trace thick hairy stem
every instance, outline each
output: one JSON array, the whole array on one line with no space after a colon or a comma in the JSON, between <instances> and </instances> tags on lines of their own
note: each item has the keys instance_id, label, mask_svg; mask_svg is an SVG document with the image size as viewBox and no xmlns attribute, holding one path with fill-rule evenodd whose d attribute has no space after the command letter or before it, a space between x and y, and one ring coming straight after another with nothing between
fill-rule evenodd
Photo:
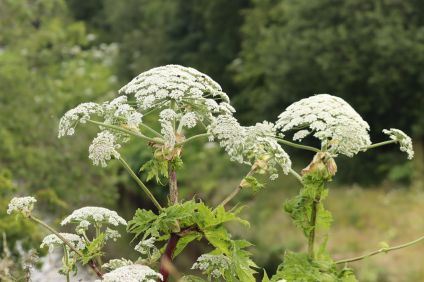
<instances>
[{"instance_id":1,"label":"thick hairy stem","mask_svg":"<svg viewBox=\"0 0 424 282\"><path fill-rule=\"evenodd\" d=\"M169 191L170 205L173 205L177 203L178 201L178 192L177 179L176 172L173 167L170 161L168 164L169 188Z\"/></svg>"},{"instance_id":2,"label":"thick hairy stem","mask_svg":"<svg viewBox=\"0 0 424 282\"><path fill-rule=\"evenodd\" d=\"M172 258L178 242L180 238L180 236L174 233L172 233L167 243L165 251L161 258L160 265L160 272L163 277L163 282L167 282L170 273L170 269L172 264Z\"/></svg>"},{"instance_id":3,"label":"thick hairy stem","mask_svg":"<svg viewBox=\"0 0 424 282\"><path fill-rule=\"evenodd\" d=\"M41 220L37 218L32 215L31 214L28 218L39 224L54 234L68 246L71 250L75 252L78 256L83 257L83 255L79 250L75 248L73 244L72 244L67 240L58 232L50 226ZM93 260L91 260L87 263L90 267L96 274L99 278L103 278L103 275Z\"/></svg>"},{"instance_id":4,"label":"thick hairy stem","mask_svg":"<svg viewBox=\"0 0 424 282\"><path fill-rule=\"evenodd\" d=\"M139 186L147 195L154 204L159 210L162 210L162 207L150 191L146 186L138 177L135 173L130 167L126 161L121 157L119 159L124 167L129 173Z\"/></svg>"},{"instance_id":5,"label":"thick hairy stem","mask_svg":"<svg viewBox=\"0 0 424 282\"><path fill-rule=\"evenodd\" d=\"M369 257L382 253L386 253L392 251L408 247L421 241L424 240L424 236L421 237L415 240L399 245L393 247L385 248L380 249L361 256L341 260L334 262L337 264L339 264L351 262L362 260Z\"/></svg>"},{"instance_id":6,"label":"thick hairy stem","mask_svg":"<svg viewBox=\"0 0 424 282\"><path fill-rule=\"evenodd\" d=\"M312 204L311 215L310 222L311 230L308 237L308 252L309 256L313 259L315 257L315 253L314 249L315 241L316 221L318 209L318 205L320 201L320 194L318 194L314 200Z\"/></svg>"}]
</instances>

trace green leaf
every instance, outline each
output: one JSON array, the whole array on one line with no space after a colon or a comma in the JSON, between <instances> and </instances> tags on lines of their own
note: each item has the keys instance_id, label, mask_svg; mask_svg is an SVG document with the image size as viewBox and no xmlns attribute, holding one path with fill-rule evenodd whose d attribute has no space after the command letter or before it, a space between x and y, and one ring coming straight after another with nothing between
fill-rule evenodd
<instances>
[{"instance_id":1,"label":"green leaf","mask_svg":"<svg viewBox=\"0 0 424 282\"><path fill-rule=\"evenodd\" d=\"M143 171L147 172L146 180L148 181L154 178L156 182L162 185L163 185L161 181L161 177L166 178L168 178L168 162L169 161L155 158L151 160L150 160L143 165L140 169L139 171L141 172Z\"/></svg>"},{"instance_id":2,"label":"green leaf","mask_svg":"<svg viewBox=\"0 0 424 282\"><path fill-rule=\"evenodd\" d=\"M101 250L103 248L105 241L105 234L103 233L99 233L101 234L97 237L91 242L87 244L86 243L86 247L83 251L83 257L80 258L82 264L84 265L88 263L88 262L96 257L102 256L103 254Z\"/></svg>"},{"instance_id":3,"label":"green leaf","mask_svg":"<svg viewBox=\"0 0 424 282\"><path fill-rule=\"evenodd\" d=\"M195 240L199 240L203 237L202 234L201 234L197 232L193 232L193 233L188 234L181 238L180 238L178 242L175 250L173 256L174 257L178 256L184 249L189 243Z\"/></svg>"},{"instance_id":4,"label":"green leaf","mask_svg":"<svg viewBox=\"0 0 424 282\"><path fill-rule=\"evenodd\" d=\"M253 190L251 191L258 192L264 188L264 185L257 180L258 179L253 176L248 176L243 179L242 187L244 188L248 188Z\"/></svg>"}]
</instances>

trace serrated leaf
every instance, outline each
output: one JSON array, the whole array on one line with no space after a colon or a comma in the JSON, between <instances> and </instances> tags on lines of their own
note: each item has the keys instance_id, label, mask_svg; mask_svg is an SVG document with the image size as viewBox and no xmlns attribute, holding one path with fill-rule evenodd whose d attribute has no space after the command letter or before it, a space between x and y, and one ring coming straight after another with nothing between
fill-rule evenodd
<instances>
[{"instance_id":1,"label":"serrated leaf","mask_svg":"<svg viewBox=\"0 0 424 282\"><path fill-rule=\"evenodd\" d=\"M202 238L202 234L201 234L197 232L193 232L193 233L188 234L181 238L180 238L178 242L175 250L173 256L174 257L178 256L185 248L189 243L195 240L199 240Z\"/></svg>"}]
</instances>

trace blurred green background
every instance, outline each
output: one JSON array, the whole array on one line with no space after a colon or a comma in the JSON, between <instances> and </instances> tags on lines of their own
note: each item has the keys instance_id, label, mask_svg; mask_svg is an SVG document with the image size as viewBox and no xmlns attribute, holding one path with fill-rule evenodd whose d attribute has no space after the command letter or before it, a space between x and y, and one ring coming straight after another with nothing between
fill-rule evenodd
<instances>
[{"instance_id":1,"label":"blurred green background","mask_svg":"<svg viewBox=\"0 0 424 282\"><path fill-rule=\"evenodd\" d=\"M394 146L363 153L352 159L338 158L339 172L332 186L328 204L335 218L329 244L336 259L360 254L378 248L381 240L394 244L412 240L424 232L424 114L424 2L419 0L231 0L65 0L0 0L0 235L4 235L0 243L0 280L6 268L19 276L23 258L22 251L38 246L45 231L6 214L7 202L15 195L34 195L39 199L38 210L53 224L59 224L56 219L83 205L100 205L115 209L129 220L137 207L149 208L150 204L118 164L111 163L106 169L92 166L87 156L87 148L94 131L87 127L71 138L57 140L58 120L64 112L82 102L107 100L117 95L117 90L134 76L152 67L171 63L194 67L218 81L231 98L241 124L250 125L265 119L272 121L292 102L317 93L329 93L344 98L369 122L373 141L383 141L382 128L400 128L413 137L416 156L411 162ZM237 235L246 237L256 245L252 250L257 263L272 274L280 262L285 249L304 250L305 242L283 211L282 204L300 188L291 178L282 177L257 194L243 193L236 199L247 205L243 216L252 222L251 229L229 226ZM195 195L210 204L218 203L238 182L247 168L230 162L218 147L205 146L200 141L186 150L184 156L185 168L179 176L182 198L189 199ZM424 281L424 248L422 244L414 247L351 264L357 270L359 281ZM150 150L135 143L126 148L124 153L136 170L151 154ZM183 269L195 260L204 246L199 245L186 252L176 263ZM297 170L305 167L312 156L288 149ZM118 258L130 254L121 241L110 247L111 257ZM155 194L165 200L166 189L151 182Z\"/></svg>"}]
</instances>

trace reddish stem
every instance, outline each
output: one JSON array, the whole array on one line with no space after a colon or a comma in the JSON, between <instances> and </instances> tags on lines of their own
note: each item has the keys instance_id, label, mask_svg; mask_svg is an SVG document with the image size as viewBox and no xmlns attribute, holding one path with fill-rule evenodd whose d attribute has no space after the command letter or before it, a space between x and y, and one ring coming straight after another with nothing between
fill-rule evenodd
<instances>
[{"instance_id":1,"label":"reddish stem","mask_svg":"<svg viewBox=\"0 0 424 282\"><path fill-rule=\"evenodd\" d=\"M160 267L160 273L162 274L163 278L163 282L167 282L170 273L169 270L169 266L172 262L172 258L178 242L180 238L179 234L171 233L170 237L167 244L165 251L161 258Z\"/></svg>"}]
</instances>

